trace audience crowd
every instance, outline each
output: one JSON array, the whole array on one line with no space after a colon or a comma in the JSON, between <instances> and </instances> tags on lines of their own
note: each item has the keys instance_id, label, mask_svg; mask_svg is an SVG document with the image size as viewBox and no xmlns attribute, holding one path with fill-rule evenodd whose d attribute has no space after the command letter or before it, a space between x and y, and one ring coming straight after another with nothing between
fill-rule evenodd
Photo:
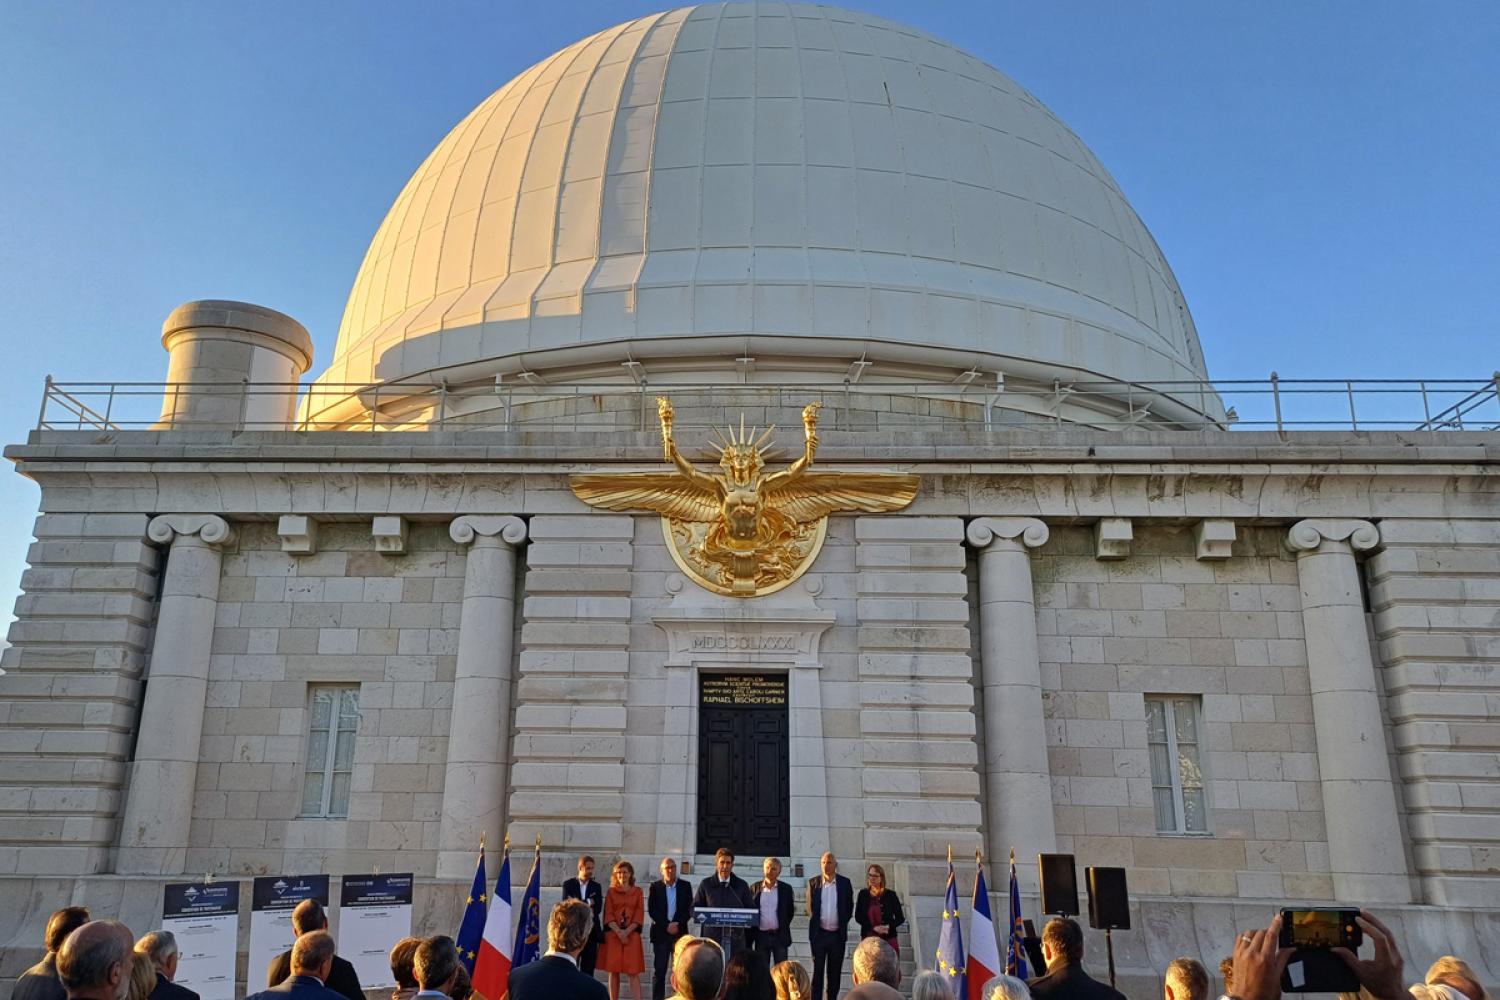
<instances>
[{"instance_id":1,"label":"audience crowd","mask_svg":"<svg viewBox=\"0 0 1500 1000\"><path fill-rule=\"evenodd\" d=\"M632 1000L641 1000L642 936L648 915L654 952L653 1000L663 1000L669 981L672 1000L837 1000L851 918L863 934L852 953L850 1000L899 1000L903 994L897 930L906 922L900 902L878 865L867 866L867 887L856 897L831 852L820 859L820 873L808 882L806 899L813 970L785 957L791 941L792 889L780 881L780 860L765 859L763 879L752 888L733 874L734 856L726 849L718 853L715 872L693 891L678 876L674 859L662 859L659 878L643 894L627 861L615 864L607 892L593 881L594 859L584 856L549 918L545 955L510 971L509 1000L618 1000L622 980L631 985ZM155 930L136 940L122 922L92 919L85 907L66 907L50 916L43 939L46 955L17 980L11 1000L199 1000L198 994L176 982L179 948L171 931ZM1404 960L1393 934L1377 916L1362 909L1357 920L1370 955L1331 949L1358 982L1360 1000L1491 1000L1473 968L1456 956L1444 956L1432 965L1419 983L1406 985ZM267 988L246 1000L366 1000L353 966L338 955L323 906L307 899L293 911L294 945L270 963ZM984 1000L1126 1000L1123 994L1084 971L1084 932L1074 919L1062 917L1047 921L1040 939L1045 968L1029 983L1002 973L984 985ZM469 1000L473 988L452 937L403 938L389 952L394 1000ZM1225 1000L1279 1000L1292 949L1280 947L1279 915L1268 926L1243 931L1218 967ZM1184 956L1169 963L1163 977L1162 1000L1212 1000L1216 993L1202 963ZM687 933L694 909L716 906L755 910L759 918L746 928L712 928L703 936ZM912 1000L957 1000L950 977L931 970L918 972L910 987ZM595 963L609 977L608 987L594 978Z\"/></svg>"}]
</instances>

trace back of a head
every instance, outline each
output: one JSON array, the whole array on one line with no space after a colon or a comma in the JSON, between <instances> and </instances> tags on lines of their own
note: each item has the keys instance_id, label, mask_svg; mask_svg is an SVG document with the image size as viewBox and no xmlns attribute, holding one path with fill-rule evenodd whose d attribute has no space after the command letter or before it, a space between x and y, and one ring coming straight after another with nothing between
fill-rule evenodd
<instances>
[{"instance_id":1,"label":"back of a head","mask_svg":"<svg viewBox=\"0 0 1500 1000\"><path fill-rule=\"evenodd\" d=\"M1442 984L1454 988L1471 1000L1488 1000L1488 994L1472 968L1467 962L1455 956L1447 955L1441 957L1428 969L1423 982L1428 985Z\"/></svg>"},{"instance_id":2,"label":"back of a head","mask_svg":"<svg viewBox=\"0 0 1500 1000\"><path fill-rule=\"evenodd\" d=\"M292 925L295 934L299 936L313 931L326 929L328 925L327 915L321 903L317 899L309 898L299 902L292 912Z\"/></svg>"},{"instance_id":3,"label":"back of a head","mask_svg":"<svg viewBox=\"0 0 1500 1000\"><path fill-rule=\"evenodd\" d=\"M1171 992L1172 1000L1207 1000L1210 989L1210 983L1208 975L1202 964L1193 958L1184 956L1173 960L1167 967L1165 975L1165 985Z\"/></svg>"},{"instance_id":4,"label":"back of a head","mask_svg":"<svg viewBox=\"0 0 1500 1000\"><path fill-rule=\"evenodd\" d=\"M55 911L50 917L44 934L44 946L49 953L57 953L61 948L63 943L72 932L90 921L90 912L85 906L71 906Z\"/></svg>"},{"instance_id":5,"label":"back of a head","mask_svg":"<svg viewBox=\"0 0 1500 1000\"><path fill-rule=\"evenodd\" d=\"M550 949L556 952L578 953L587 942L593 923L593 913L590 905L580 899L570 898L563 900L554 906L548 922L548 936Z\"/></svg>"},{"instance_id":6,"label":"back of a head","mask_svg":"<svg viewBox=\"0 0 1500 1000\"><path fill-rule=\"evenodd\" d=\"M413 969L415 953L422 940L415 937L405 937L398 941L392 948L389 954L389 962L392 974L399 988L404 989L412 989L417 987Z\"/></svg>"},{"instance_id":7,"label":"back of a head","mask_svg":"<svg viewBox=\"0 0 1500 1000\"><path fill-rule=\"evenodd\" d=\"M901 977L898 956L892 947L881 938L872 936L863 939L855 949L852 961L853 976L857 983L875 981L899 989Z\"/></svg>"},{"instance_id":8,"label":"back of a head","mask_svg":"<svg viewBox=\"0 0 1500 1000\"><path fill-rule=\"evenodd\" d=\"M1411 985L1409 992L1413 1000L1463 1000L1468 995L1455 987L1445 983L1419 983Z\"/></svg>"},{"instance_id":9,"label":"back of a head","mask_svg":"<svg viewBox=\"0 0 1500 1000\"><path fill-rule=\"evenodd\" d=\"M413 963L413 974L420 989L440 991L454 977L459 965L458 953L454 939L445 935L436 935L422 940L415 952Z\"/></svg>"},{"instance_id":10,"label":"back of a head","mask_svg":"<svg viewBox=\"0 0 1500 1000\"><path fill-rule=\"evenodd\" d=\"M773 1000L776 994L775 986L765 960L761 955L743 949L733 954L727 963L724 977L725 983L724 1000Z\"/></svg>"},{"instance_id":11,"label":"back of a head","mask_svg":"<svg viewBox=\"0 0 1500 1000\"><path fill-rule=\"evenodd\" d=\"M334 956L336 948L332 935L323 930L313 930L299 936L293 945L290 964L293 974L317 974Z\"/></svg>"},{"instance_id":12,"label":"back of a head","mask_svg":"<svg viewBox=\"0 0 1500 1000\"><path fill-rule=\"evenodd\" d=\"M133 952L132 957L130 984L128 996L129 1000L147 1000L151 993L155 989L158 977L154 963L148 955L140 952Z\"/></svg>"},{"instance_id":13,"label":"back of a head","mask_svg":"<svg viewBox=\"0 0 1500 1000\"><path fill-rule=\"evenodd\" d=\"M953 990L949 983L949 978L941 973L934 970L924 970L917 975L912 984L912 1000L955 1000Z\"/></svg>"},{"instance_id":14,"label":"back of a head","mask_svg":"<svg viewBox=\"0 0 1500 1000\"><path fill-rule=\"evenodd\" d=\"M91 921L78 928L66 938L58 951L57 968L60 981L69 995L91 993L108 984L113 966L131 960L130 942L119 932L119 925L111 921ZM124 979L128 980L129 968Z\"/></svg>"},{"instance_id":15,"label":"back of a head","mask_svg":"<svg viewBox=\"0 0 1500 1000\"><path fill-rule=\"evenodd\" d=\"M1083 953L1083 937L1081 927L1076 920L1069 917L1055 917L1048 921L1043 930L1042 941L1044 948L1050 948L1053 956L1052 961L1063 959L1075 962L1081 960Z\"/></svg>"},{"instance_id":16,"label":"back of a head","mask_svg":"<svg viewBox=\"0 0 1500 1000\"><path fill-rule=\"evenodd\" d=\"M178 953L178 947L173 932L164 930L148 932L135 943L135 951L148 957L157 969L165 968Z\"/></svg>"},{"instance_id":17,"label":"back of a head","mask_svg":"<svg viewBox=\"0 0 1500 1000\"><path fill-rule=\"evenodd\" d=\"M694 938L680 942L674 953L675 959L673 982L678 994L691 1000L717 1000L724 981L725 963L723 951L718 943L706 938Z\"/></svg>"},{"instance_id":18,"label":"back of a head","mask_svg":"<svg viewBox=\"0 0 1500 1000\"><path fill-rule=\"evenodd\" d=\"M810 1000L810 977L806 969L799 961L787 960L776 965L770 972L776 993L777 1000Z\"/></svg>"},{"instance_id":19,"label":"back of a head","mask_svg":"<svg viewBox=\"0 0 1500 1000\"><path fill-rule=\"evenodd\" d=\"M470 975L464 965L460 962L456 967L452 983L447 992L451 1000L467 1000L473 994L473 987Z\"/></svg>"},{"instance_id":20,"label":"back of a head","mask_svg":"<svg viewBox=\"0 0 1500 1000\"><path fill-rule=\"evenodd\" d=\"M986 1000L1031 1000L1032 995L1026 983L1018 978L1002 974L994 977L990 981L986 995Z\"/></svg>"}]
</instances>

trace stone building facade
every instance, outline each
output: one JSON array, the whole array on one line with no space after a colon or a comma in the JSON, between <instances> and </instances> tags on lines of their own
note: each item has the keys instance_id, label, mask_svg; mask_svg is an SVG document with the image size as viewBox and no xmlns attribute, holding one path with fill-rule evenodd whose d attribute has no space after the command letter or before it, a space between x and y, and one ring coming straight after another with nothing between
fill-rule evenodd
<instances>
[{"instance_id":1,"label":"stone building facade","mask_svg":"<svg viewBox=\"0 0 1500 1000\"><path fill-rule=\"evenodd\" d=\"M1116 935L1119 965L1140 995L1180 953L1217 965L1237 933L1283 903L1368 904L1395 926L1412 968L1451 950L1500 975L1500 433L1495 430L1231 430L1172 271L1113 181L1073 134L1014 82L950 46L881 19L823 7L741 5L683 8L602 31L530 69L475 109L420 167L370 245L329 367L306 387L313 342L291 318L241 302L189 302L166 321L170 381L147 421L79 412L72 429L49 421L5 453L42 493L0 690L0 985L31 961L46 912L76 900L144 929L157 921L164 882L291 872L415 871L419 931L451 931L480 836L544 843L551 886L582 852L652 871L663 854L706 866L716 822L743 831L742 873L765 849L813 872L819 853L886 865L910 906L913 953L930 955L948 856L990 858L993 887L1012 848L1033 918L1038 852L1127 869L1136 929ZM823 401L817 468L916 474L916 500L892 514L835 513L812 568L781 591L748 598L715 594L684 577L656 513L597 511L571 492L570 474L664 468L650 396L676 399L679 439L696 460L714 425L796 425L804 403ZM704 683L742 675L774 693L760 734L718 713ZM713 806L725 774L751 784Z\"/></svg>"}]
</instances>

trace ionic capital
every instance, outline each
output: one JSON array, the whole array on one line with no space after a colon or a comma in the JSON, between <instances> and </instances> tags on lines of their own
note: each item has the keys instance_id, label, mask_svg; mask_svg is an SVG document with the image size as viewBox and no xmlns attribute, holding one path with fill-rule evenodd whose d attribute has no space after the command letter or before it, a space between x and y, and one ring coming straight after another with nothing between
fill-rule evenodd
<instances>
[{"instance_id":1,"label":"ionic capital","mask_svg":"<svg viewBox=\"0 0 1500 1000\"><path fill-rule=\"evenodd\" d=\"M1380 534L1376 525L1366 520L1350 519L1308 519L1296 523L1289 530L1283 544L1290 550L1296 552L1311 552L1316 550L1325 542L1346 542L1351 549L1358 551L1370 550L1380 544Z\"/></svg>"},{"instance_id":2,"label":"ionic capital","mask_svg":"<svg viewBox=\"0 0 1500 1000\"><path fill-rule=\"evenodd\" d=\"M453 541L461 545L471 544L481 537L498 537L499 541L511 546L518 545L527 538L527 524L517 517L509 515L464 515L450 522L449 534Z\"/></svg>"},{"instance_id":3,"label":"ionic capital","mask_svg":"<svg viewBox=\"0 0 1500 1000\"><path fill-rule=\"evenodd\" d=\"M204 545L223 548L233 543L235 536L234 528L222 517L210 514L167 514L155 517L148 523L147 536L152 542L163 545L173 544L180 537L195 537Z\"/></svg>"},{"instance_id":4,"label":"ionic capital","mask_svg":"<svg viewBox=\"0 0 1500 1000\"><path fill-rule=\"evenodd\" d=\"M1050 535L1049 527L1040 519L1025 517L982 517L969 522L966 531L966 538L970 545L980 549L988 547L997 539L1016 542L1024 548L1036 548L1046 543Z\"/></svg>"}]
</instances>

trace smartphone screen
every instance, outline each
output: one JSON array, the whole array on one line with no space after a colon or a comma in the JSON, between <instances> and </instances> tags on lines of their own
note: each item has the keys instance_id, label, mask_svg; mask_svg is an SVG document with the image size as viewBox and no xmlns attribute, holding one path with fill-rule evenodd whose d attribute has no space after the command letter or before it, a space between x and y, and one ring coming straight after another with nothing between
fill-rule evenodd
<instances>
[{"instance_id":1,"label":"smartphone screen","mask_svg":"<svg viewBox=\"0 0 1500 1000\"><path fill-rule=\"evenodd\" d=\"M1335 947L1358 948L1363 936L1355 921L1356 909L1326 909L1282 910L1281 945L1301 948L1326 949Z\"/></svg>"}]
</instances>

